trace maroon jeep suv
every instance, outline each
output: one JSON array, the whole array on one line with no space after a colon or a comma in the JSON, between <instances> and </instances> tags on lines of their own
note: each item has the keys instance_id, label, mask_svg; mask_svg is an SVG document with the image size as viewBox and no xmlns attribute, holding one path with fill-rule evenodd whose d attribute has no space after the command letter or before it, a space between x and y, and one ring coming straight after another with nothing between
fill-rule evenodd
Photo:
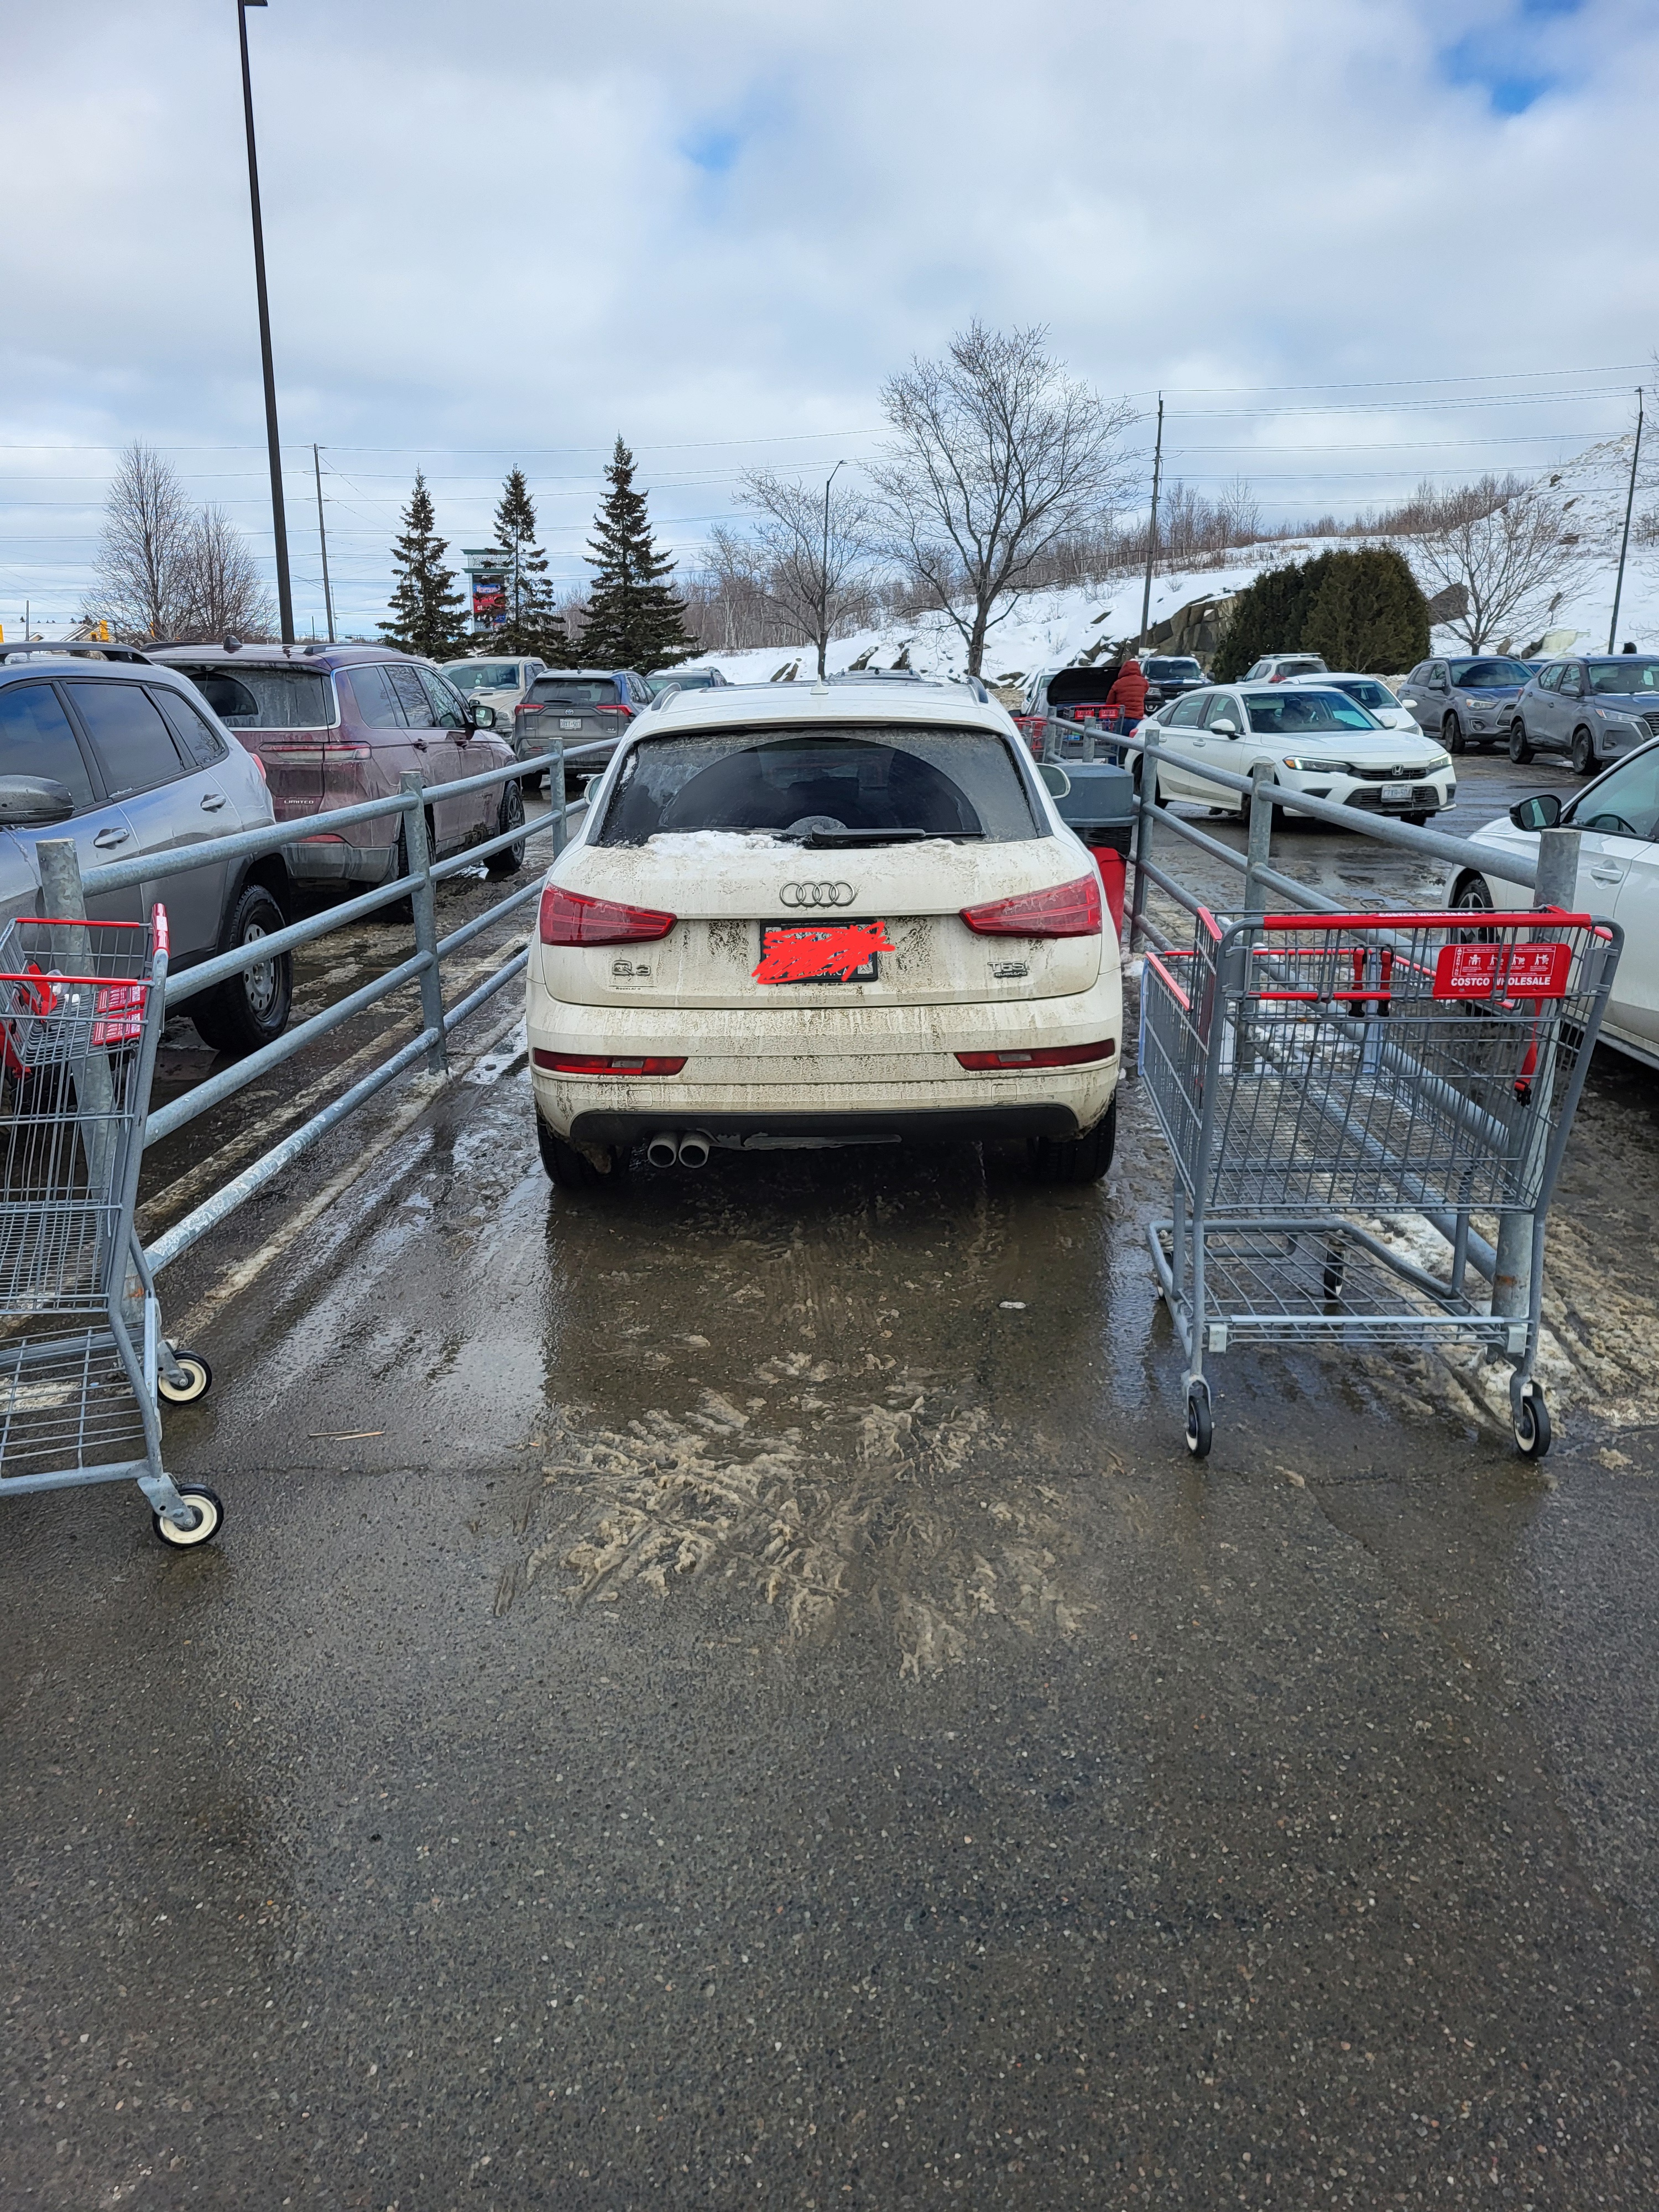
<instances>
[{"instance_id":1,"label":"maroon jeep suv","mask_svg":"<svg viewBox=\"0 0 1659 2212\"><path fill-rule=\"evenodd\" d=\"M216 714L263 766L277 822L301 822L362 801L397 795L404 770L418 774L428 790L428 828L434 857L447 857L524 822L520 783L447 798L444 787L513 762L513 747L495 729L493 709L469 707L434 664L393 650L369 646L283 646L221 644L152 648L148 656L189 677ZM392 815L337 832L319 827L285 849L290 872L298 880L375 887L403 872L400 819ZM489 857L491 875L514 874L524 863L520 842Z\"/></svg>"}]
</instances>

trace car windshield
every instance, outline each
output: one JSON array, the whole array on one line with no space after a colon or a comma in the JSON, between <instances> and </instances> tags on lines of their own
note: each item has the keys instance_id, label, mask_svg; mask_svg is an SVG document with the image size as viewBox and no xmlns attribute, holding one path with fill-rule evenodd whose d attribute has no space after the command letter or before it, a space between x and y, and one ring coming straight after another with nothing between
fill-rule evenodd
<instances>
[{"instance_id":1,"label":"car windshield","mask_svg":"<svg viewBox=\"0 0 1659 2212\"><path fill-rule=\"evenodd\" d=\"M680 672L669 670L649 675L645 679L653 698L672 686L688 690L714 688L717 680L713 672L706 670L690 670Z\"/></svg>"},{"instance_id":2,"label":"car windshield","mask_svg":"<svg viewBox=\"0 0 1659 2212\"><path fill-rule=\"evenodd\" d=\"M1529 672L1522 663L1508 658L1455 660L1449 665L1452 684L1464 690L1498 690L1518 687L1528 683Z\"/></svg>"},{"instance_id":3,"label":"car windshield","mask_svg":"<svg viewBox=\"0 0 1659 2212\"><path fill-rule=\"evenodd\" d=\"M617 690L615 682L609 678L563 678L547 676L537 679L529 695L532 702L572 706L612 705L617 703Z\"/></svg>"},{"instance_id":4,"label":"car windshield","mask_svg":"<svg viewBox=\"0 0 1659 2212\"><path fill-rule=\"evenodd\" d=\"M1265 735L1291 735L1315 730L1374 730L1380 726L1363 707L1339 691L1277 690L1247 696L1246 702L1253 731Z\"/></svg>"},{"instance_id":5,"label":"car windshield","mask_svg":"<svg viewBox=\"0 0 1659 2212\"><path fill-rule=\"evenodd\" d=\"M607 845L642 845L657 835L708 831L828 836L919 831L929 836L969 836L999 842L1030 839L1042 834L1008 744L990 732L886 726L878 724L812 730L738 730L646 739L629 753L597 842Z\"/></svg>"},{"instance_id":6,"label":"car windshield","mask_svg":"<svg viewBox=\"0 0 1659 2212\"><path fill-rule=\"evenodd\" d=\"M1592 691L1603 695L1653 695L1659 692L1659 660L1631 655L1588 663Z\"/></svg>"},{"instance_id":7,"label":"car windshield","mask_svg":"<svg viewBox=\"0 0 1659 2212\"><path fill-rule=\"evenodd\" d=\"M1370 711L1392 709L1400 703L1386 686L1373 679L1360 678L1338 681L1335 687L1349 698Z\"/></svg>"},{"instance_id":8,"label":"car windshield","mask_svg":"<svg viewBox=\"0 0 1659 2212\"><path fill-rule=\"evenodd\" d=\"M513 663L483 663L445 666L441 672L453 687L464 695L482 688L511 688L518 683L517 665Z\"/></svg>"},{"instance_id":9,"label":"car windshield","mask_svg":"<svg viewBox=\"0 0 1659 2212\"><path fill-rule=\"evenodd\" d=\"M221 665L193 665L171 663L193 683L220 720L233 729L304 730L331 727L337 720L332 684L324 672L253 663L240 663L233 669Z\"/></svg>"},{"instance_id":10,"label":"car windshield","mask_svg":"<svg viewBox=\"0 0 1659 2212\"><path fill-rule=\"evenodd\" d=\"M1202 671L1196 659L1177 658L1150 659L1144 664L1144 672L1150 680L1157 682L1202 681Z\"/></svg>"}]
</instances>

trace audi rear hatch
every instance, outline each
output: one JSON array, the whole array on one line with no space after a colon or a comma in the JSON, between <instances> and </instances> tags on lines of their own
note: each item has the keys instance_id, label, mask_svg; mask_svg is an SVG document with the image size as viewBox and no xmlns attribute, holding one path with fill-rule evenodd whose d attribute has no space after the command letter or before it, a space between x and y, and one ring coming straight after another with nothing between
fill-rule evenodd
<instances>
[{"instance_id":1,"label":"audi rear hatch","mask_svg":"<svg viewBox=\"0 0 1659 2212\"><path fill-rule=\"evenodd\" d=\"M579 844L558 864L539 930L544 979L556 997L576 1003L745 1009L919 1005L1063 995L1087 989L1097 977L1102 951L1097 877L1075 843L1054 834L1016 763L1012 741L987 730L864 723L845 726L666 733L633 746L592 842Z\"/></svg>"}]
</instances>

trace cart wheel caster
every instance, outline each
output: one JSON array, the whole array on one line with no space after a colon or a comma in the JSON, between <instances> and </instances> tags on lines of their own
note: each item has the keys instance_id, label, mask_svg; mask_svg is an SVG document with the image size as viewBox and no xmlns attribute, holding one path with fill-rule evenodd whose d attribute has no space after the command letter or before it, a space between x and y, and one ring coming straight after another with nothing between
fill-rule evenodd
<instances>
[{"instance_id":1,"label":"cart wheel caster","mask_svg":"<svg viewBox=\"0 0 1659 2212\"><path fill-rule=\"evenodd\" d=\"M1322 1285L1327 1302L1338 1302L1341 1295L1344 1271L1344 1255L1340 1246L1328 1247L1322 1273Z\"/></svg>"},{"instance_id":2,"label":"cart wheel caster","mask_svg":"<svg viewBox=\"0 0 1659 2212\"><path fill-rule=\"evenodd\" d=\"M174 1347L174 1356L185 1377L182 1384L173 1382L163 1370L158 1371L157 1388L159 1395L170 1403L183 1404L192 1402L206 1395L211 1387L212 1373L209 1362L202 1356Z\"/></svg>"},{"instance_id":3,"label":"cart wheel caster","mask_svg":"<svg viewBox=\"0 0 1659 2212\"><path fill-rule=\"evenodd\" d=\"M217 1493L205 1486L178 1484L180 1497L196 1510L199 1517L191 1528L182 1530L161 1513L153 1511L153 1523L156 1537L167 1546L181 1548L198 1547L211 1540L220 1532L225 1512Z\"/></svg>"},{"instance_id":4,"label":"cart wheel caster","mask_svg":"<svg viewBox=\"0 0 1659 2212\"><path fill-rule=\"evenodd\" d=\"M1185 1438L1188 1450L1195 1459L1204 1459L1209 1455L1212 1438L1212 1426L1207 1389L1200 1384L1188 1390Z\"/></svg>"},{"instance_id":5,"label":"cart wheel caster","mask_svg":"<svg viewBox=\"0 0 1659 2212\"><path fill-rule=\"evenodd\" d=\"M1522 1395L1519 1410L1513 1424L1516 1446L1524 1457L1541 1460L1549 1451L1553 1438L1552 1424L1542 1389L1534 1382L1528 1382Z\"/></svg>"}]
</instances>

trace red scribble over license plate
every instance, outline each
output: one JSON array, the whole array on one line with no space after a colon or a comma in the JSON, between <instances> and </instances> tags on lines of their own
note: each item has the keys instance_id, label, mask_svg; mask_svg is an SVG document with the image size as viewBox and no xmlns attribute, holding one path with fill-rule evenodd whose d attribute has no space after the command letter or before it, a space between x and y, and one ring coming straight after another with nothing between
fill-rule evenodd
<instances>
[{"instance_id":1,"label":"red scribble over license plate","mask_svg":"<svg viewBox=\"0 0 1659 2212\"><path fill-rule=\"evenodd\" d=\"M1559 998L1565 994L1571 957L1571 946L1559 940L1513 945L1449 945L1440 949L1432 992L1436 1000Z\"/></svg>"},{"instance_id":2,"label":"red scribble over license plate","mask_svg":"<svg viewBox=\"0 0 1659 2212\"><path fill-rule=\"evenodd\" d=\"M878 979L879 952L894 951L882 921L791 927L762 927L762 958L753 972L753 980L761 984L865 981Z\"/></svg>"}]
</instances>

